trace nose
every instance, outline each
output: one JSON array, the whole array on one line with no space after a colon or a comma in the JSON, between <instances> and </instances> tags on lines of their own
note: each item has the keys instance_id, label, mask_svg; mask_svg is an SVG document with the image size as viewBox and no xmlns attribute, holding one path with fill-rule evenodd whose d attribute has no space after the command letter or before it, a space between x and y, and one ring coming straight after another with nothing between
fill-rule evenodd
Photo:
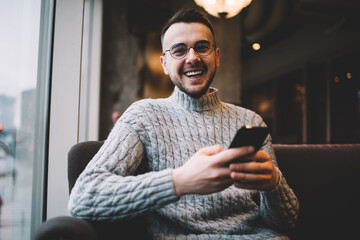
<instances>
[{"instance_id":1,"label":"nose","mask_svg":"<svg viewBox=\"0 0 360 240\"><path fill-rule=\"evenodd\" d=\"M191 47L188 49L188 53L186 57L186 61L188 62L199 61L199 57L200 58L198 53L195 51L193 47Z\"/></svg>"}]
</instances>

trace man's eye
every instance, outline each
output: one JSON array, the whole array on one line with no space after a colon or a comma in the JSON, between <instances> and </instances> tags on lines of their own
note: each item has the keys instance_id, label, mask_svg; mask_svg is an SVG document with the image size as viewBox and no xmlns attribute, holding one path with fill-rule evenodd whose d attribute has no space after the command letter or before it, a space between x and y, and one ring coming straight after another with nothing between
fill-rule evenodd
<instances>
[{"instance_id":1,"label":"man's eye","mask_svg":"<svg viewBox=\"0 0 360 240\"><path fill-rule=\"evenodd\" d=\"M210 43L209 43L205 41L201 42L198 42L195 47L195 48L197 51L197 52L201 53L205 53L209 51L210 47Z\"/></svg>"},{"instance_id":2,"label":"man's eye","mask_svg":"<svg viewBox=\"0 0 360 240\"><path fill-rule=\"evenodd\" d=\"M186 51L186 49L182 48L176 48L172 50L172 53L178 55L184 54Z\"/></svg>"},{"instance_id":3,"label":"man's eye","mask_svg":"<svg viewBox=\"0 0 360 240\"><path fill-rule=\"evenodd\" d=\"M209 49L209 47L207 46L197 46L197 51L201 53L204 53L208 51Z\"/></svg>"}]
</instances>

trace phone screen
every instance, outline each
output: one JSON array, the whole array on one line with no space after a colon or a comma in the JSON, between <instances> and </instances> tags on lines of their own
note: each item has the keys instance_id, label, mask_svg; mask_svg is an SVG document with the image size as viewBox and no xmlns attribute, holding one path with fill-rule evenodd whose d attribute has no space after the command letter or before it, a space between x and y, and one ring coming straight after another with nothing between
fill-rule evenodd
<instances>
[{"instance_id":1,"label":"phone screen","mask_svg":"<svg viewBox=\"0 0 360 240\"><path fill-rule=\"evenodd\" d=\"M231 143L229 148L233 148L247 146L253 146L256 152L257 151L262 147L262 146L266 138L269 133L269 131L267 127L261 127L247 126L239 129L232 142Z\"/></svg>"}]
</instances>

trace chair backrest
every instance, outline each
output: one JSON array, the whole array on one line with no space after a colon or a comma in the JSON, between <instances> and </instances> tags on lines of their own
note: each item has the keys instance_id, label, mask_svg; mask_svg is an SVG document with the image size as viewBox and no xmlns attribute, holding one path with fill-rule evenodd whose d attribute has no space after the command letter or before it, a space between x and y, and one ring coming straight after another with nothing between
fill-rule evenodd
<instances>
[{"instance_id":1,"label":"chair backrest","mask_svg":"<svg viewBox=\"0 0 360 240\"><path fill-rule=\"evenodd\" d=\"M105 142L101 141L85 141L87 142L83 142L76 144L69 150L68 155L68 177L69 193L70 193L76 181L80 174L85 168L88 163L98 151L103 144Z\"/></svg>"},{"instance_id":2,"label":"chair backrest","mask_svg":"<svg viewBox=\"0 0 360 240\"><path fill-rule=\"evenodd\" d=\"M357 230L358 221L354 221L360 214L360 206L359 202L360 196L359 186L360 166L360 144L306 144L302 145L274 145L275 151L280 168L286 180L297 196L299 200L300 207L299 220L296 227L296 236L300 239L317 239L346 239Z\"/></svg>"},{"instance_id":3,"label":"chair backrest","mask_svg":"<svg viewBox=\"0 0 360 240\"><path fill-rule=\"evenodd\" d=\"M94 229L98 236L101 236L100 239L114 240L119 238L124 239L139 239L144 240L148 239L147 232L147 221L145 217L140 216L136 218L124 220L112 221L89 221L93 225ZM77 179L80 174L85 168L88 163L93 157L97 153L104 142L102 141L87 141L76 144L69 150L68 155L68 175L69 193L70 193Z\"/></svg>"},{"instance_id":4,"label":"chair backrest","mask_svg":"<svg viewBox=\"0 0 360 240\"><path fill-rule=\"evenodd\" d=\"M295 235L297 239L308 239L309 236L322 238L325 237L333 239L336 237L349 236L357 229L357 222L352 219L360 215L360 205L357 203L360 198L360 191L358 191L358 179L360 175L360 144L343 144L341 145L329 144L323 145L274 145L275 151L280 168L289 184L299 199L300 205L300 214ZM68 154L68 173L69 193L74 185L76 180L88 163L98 151L103 144L103 141L89 141L75 144L70 150ZM136 219L111 223L106 222L102 223L97 223L97 231L108 234L109 238L120 233L124 236L131 236L131 239L146 239L146 221L144 217ZM141 234L139 238L134 238L134 232Z\"/></svg>"}]
</instances>

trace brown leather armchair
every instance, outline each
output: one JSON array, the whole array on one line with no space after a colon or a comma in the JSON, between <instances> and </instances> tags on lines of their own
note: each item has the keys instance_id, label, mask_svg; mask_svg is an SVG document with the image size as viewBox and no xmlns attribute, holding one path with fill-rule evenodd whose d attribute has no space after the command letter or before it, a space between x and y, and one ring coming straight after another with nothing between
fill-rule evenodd
<instances>
[{"instance_id":1,"label":"brown leather armchair","mask_svg":"<svg viewBox=\"0 0 360 240\"><path fill-rule=\"evenodd\" d=\"M299 200L300 206L299 220L291 239L346 239L357 235L360 215L360 192L359 188L360 166L360 144L343 144L339 145L329 144L322 145L274 145L275 151L280 168L290 186L295 192ZM36 232L35 240L64 239L76 240L111 239L147 239L146 221L145 217L130 220L113 222L96 222L65 216L51 219L44 222ZM97 141L90 141L77 144L70 149L68 156L68 174L69 190L70 192L77 178L89 161L104 143Z\"/></svg>"},{"instance_id":2,"label":"brown leather armchair","mask_svg":"<svg viewBox=\"0 0 360 240\"><path fill-rule=\"evenodd\" d=\"M69 240L94 240L131 239L140 240L147 239L146 221L145 217L127 220L125 221L116 221L112 222L108 221L100 221L102 222L84 220L68 216L59 216L45 221L37 230L35 236L35 240L58 240L62 239ZM70 150L68 154L68 175L69 193L70 193L78 177L88 163L101 147L103 143L102 141L89 141L76 144Z\"/></svg>"}]
</instances>

